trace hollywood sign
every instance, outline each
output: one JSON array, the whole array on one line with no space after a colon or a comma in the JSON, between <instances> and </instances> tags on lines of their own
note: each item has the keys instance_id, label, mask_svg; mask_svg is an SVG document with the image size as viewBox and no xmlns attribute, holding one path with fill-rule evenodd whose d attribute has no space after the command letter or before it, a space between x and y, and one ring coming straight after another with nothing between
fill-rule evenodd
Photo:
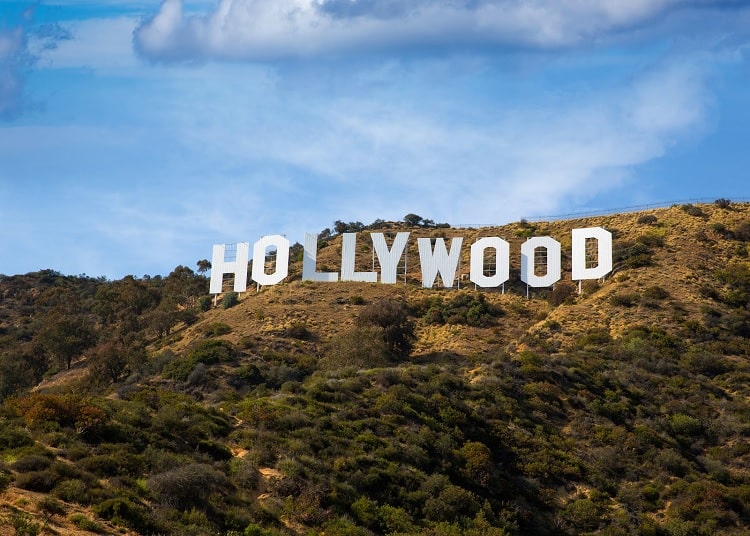
<instances>
[{"instance_id":1,"label":"hollywood sign","mask_svg":"<svg viewBox=\"0 0 750 536\"><path fill-rule=\"evenodd\" d=\"M602 278L612 270L612 234L601 227L572 229L572 280L577 281ZM521 247L521 280L530 287L550 287L561 279L561 243L548 236L529 238ZM481 288L501 287L509 278L510 247L507 241L498 237L484 237L471 244L469 280ZM306 233L304 243L302 280L322 282L355 281L377 283L379 274L374 271L355 271L355 260L357 233L342 233L341 272L319 272L316 265L318 235ZM432 288L438 274L445 287L453 287L464 238L456 237L451 239L449 250L443 238L434 239L424 238L417 239L423 287ZM278 284L288 276L290 243L283 235L270 235L262 238L253 244L253 259L265 260L267 251L275 249L276 254L271 273L267 273L266 262L253 262L251 276L258 285L267 286ZM248 242L237 243L234 260L226 261L226 245L213 245L210 294L222 293L223 275L234 274L234 292L245 292L247 285L250 246ZM404 255L410 232L398 232L389 248L383 233L370 233L372 244L380 266L380 282L384 284L396 284L399 264ZM546 266L542 275L538 275L536 250L546 249ZM488 270L492 275L485 273L485 254L487 250L495 250L495 267ZM596 255L592 246L596 243Z\"/></svg>"}]
</instances>

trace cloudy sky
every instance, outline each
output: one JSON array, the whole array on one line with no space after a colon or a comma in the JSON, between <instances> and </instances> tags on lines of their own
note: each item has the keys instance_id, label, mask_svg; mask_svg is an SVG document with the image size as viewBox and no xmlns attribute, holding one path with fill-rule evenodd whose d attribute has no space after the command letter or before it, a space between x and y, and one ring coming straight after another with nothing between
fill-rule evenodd
<instances>
[{"instance_id":1,"label":"cloudy sky","mask_svg":"<svg viewBox=\"0 0 750 536\"><path fill-rule=\"evenodd\" d=\"M65 273L110 277L168 274L175 266L210 257L212 244L255 240L267 234L285 234L293 243L339 219L347 221L400 220L407 212L454 224L501 224L528 217L598 211L682 200L750 197L746 175L750 165L750 0L239 0L0 0L0 273L13 274L49 268Z\"/></svg>"}]
</instances>

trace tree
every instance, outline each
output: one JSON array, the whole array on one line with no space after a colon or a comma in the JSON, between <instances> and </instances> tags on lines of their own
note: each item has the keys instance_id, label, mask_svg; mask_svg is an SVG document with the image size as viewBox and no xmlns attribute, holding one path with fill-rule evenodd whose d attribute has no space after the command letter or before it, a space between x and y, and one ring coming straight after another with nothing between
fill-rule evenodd
<instances>
[{"instance_id":1,"label":"tree","mask_svg":"<svg viewBox=\"0 0 750 536\"><path fill-rule=\"evenodd\" d=\"M117 342L107 341L96 346L91 352L89 358L92 373L96 379L102 378L116 382L125 377L133 370L138 368L146 359L145 351L141 345L135 344L128 346Z\"/></svg>"},{"instance_id":2,"label":"tree","mask_svg":"<svg viewBox=\"0 0 750 536\"><path fill-rule=\"evenodd\" d=\"M192 307L196 304L198 297L206 293L206 282L205 277L196 274L188 267L180 265L175 268L166 278L162 294L164 297L173 299L178 304L187 307Z\"/></svg>"},{"instance_id":3,"label":"tree","mask_svg":"<svg viewBox=\"0 0 750 536\"><path fill-rule=\"evenodd\" d=\"M417 214L412 213L405 215L403 220L407 225L412 226L419 226L422 224L423 218Z\"/></svg>"},{"instance_id":4,"label":"tree","mask_svg":"<svg viewBox=\"0 0 750 536\"><path fill-rule=\"evenodd\" d=\"M334 336L328 344L324 355L320 362L322 368L331 370L345 367L368 368L376 368L391 365L391 355L388 347L383 339L383 333L380 328L373 326L358 326Z\"/></svg>"},{"instance_id":5,"label":"tree","mask_svg":"<svg viewBox=\"0 0 750 536\"><path fill-rule=\"evenodd\" d=\"M166 506L183 510L193 507L205 507L208 499L214 494L220 493L230 485L226 476L207 464L194 463L181 466L153 476L148 480L149 488L157 501Z\"/></svg>"},{"instance_id":6,"label":"tree","mask_svg":"<svg viewBox=\"0 0 750 536\"><path fill-rule=\"evenodd\" d=\"M165 300L155 309L147 314L147 323L159 339L166 335L170 335L171 329L178 323L178 311L176 306L171 300Z\"/></svg>"},{"instance_id":7,"label":"tree","mask_svg":"<svg viewBox=\"0 0 750 536\"><path fill-rule=\"evenodd\" d=\"M159 294L158 289L150 288L144 281L136 279L130 274L121 280L102 285L97 289L93 311L100 315L107 324L132 315L139 316L146 310L158 303Z\"/></svg>"},{"instance_id":8,"label":"tree","mask_svg":"<svg viewBox=\"0 0 750 536\"><path fill-rule=\"evenodd\" d=\"M206 259L203 259L196 262L197 266L198 270L197 270L199 274L204 274L209 270L212 268L212 263Z\"/></svg>"},{"instance_id":9,"label":"tree","mask_svg":"<svg viewBox=\"0 0 750 536\"><path fill-rule=\"evenodd\" d=\"M84 315L67 315L56 310L47 315L38 336L40 342L43 348L61 362L66 364L67 369L70 369L73 358L80 356L84 351L96 343L97 337L92 323Z\"/></svg>"},{"instance_id":10,"label":"tree","mask_svg":"<svg viewBox=\"0 0 750 536\"><path fill-rule=\"evenodd\" d=\"M359 326L374 326L381 329L382 338L391 353L396 357L402 358L408 356L412 347L412 342L415 338L414 331L414 325L408 317L408 310L405 302L395 299L381 299L365 307L356 321Z\"/></svg>"}]
</instances>

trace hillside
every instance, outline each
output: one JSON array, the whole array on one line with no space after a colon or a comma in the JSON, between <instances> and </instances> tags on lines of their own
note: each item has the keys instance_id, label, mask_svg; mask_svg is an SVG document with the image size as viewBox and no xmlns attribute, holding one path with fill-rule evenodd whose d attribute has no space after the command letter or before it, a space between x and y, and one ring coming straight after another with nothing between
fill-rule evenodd
<instances>
[{"instance_id":1,"label":"hillside","mask_svg":"<svg viewBox=\"0 0 750 536\"><path fill-rule=\"evenodd\" d=\"M228 292L212 306L206 277L182 265L169 275L110 281L45 272L0 278L0 514L0 534L346 534L517 535L540 534L745 535L750 525L750 274L750 204L721 202L555 222L519 222L495 228L461 229L378 221L376 232L410 231L405 280L395 284L301 282L301 260L293 258L287 281L236 296ZM570 280L571 228L602 226L613 233L615 269L603 280L583 283L580 295ZM463 237L460 289L421 289L416 237ZM476 289L467 279L470 243L484 236L503 236L511 245L511 277L504 290ZM520 280L520 244L530 236L550 235L563 244L562 280L552 289L528 289ZM317 269L339 271L342 237L331 231L321 236ZM364 228L357 240L357 270L372 270L372 245Z\"/></svg>"}]
</instances>

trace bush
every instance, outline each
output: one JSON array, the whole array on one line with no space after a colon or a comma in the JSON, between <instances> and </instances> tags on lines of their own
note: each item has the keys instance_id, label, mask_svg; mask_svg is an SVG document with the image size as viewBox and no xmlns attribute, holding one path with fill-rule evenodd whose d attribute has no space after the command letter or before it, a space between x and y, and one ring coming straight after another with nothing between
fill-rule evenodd
<instances>
[{"instance_id":1,"label":"bush","mask_svg":"<svg viewBox=\"0 0 750 536\"><path fill-rule=\"evenodd\" d=\"M39 534L41 530L41 526L37 523L33 521L32 517L24 512L16 511L10 516L9 523L15 530L15 536L35 536Z\"/></svg>"},{"instance_id":2,"label":"bush","mask_svg":"<svg viewBox=\"0 0 750 536\"><path fill-rule=\"evenodd\" d=\"M686 353L681 360L681 364L691 372L704 375L710 377L714 377L732 370L731 362L722 355L704 351L692 346Z\"/></svg>"},{"instance_id":3,"label":"bush","mask_svg":"<svg viewBox=\"0 0 750 536\"><path fill-rule=\"evenodd\" d=\"M654 233L647 233L642 235L641 235L636 239L636 243L645 245L649 248L660 247L664 247L664 238L662 235Z\"/></svg>"},{"instance_id":4,"label":"bush","mask_svg":"<svg viewBox=\"0 0 750 536\"><path fill-rule=\"evenodd\" d=\"M56 515L64 515L66 512L66 507L56 499L52 497L46 496L41 499L38 504L38 507L46 518L49 519Z\"/></svg>"},{"instance_id":5,"label":"bush","mask_svg":"<svg viewBox=\"0 0 750 536\"><path fill-rule=\"evenodd\" d=\"M214 337L224 335L230 333L232 330L228 324L220 322L215 322L205 326L202 330L204 334L208 337Z\"/></svg>"},{"instance_id":6,"label":"bush","mask_svg":"<svg viewBox=\"0 0 750 536\"><path fill-rule=\"evenodd\" d=\"M734 239L744 242L750 241L750 222L743 222L736 227L733 232Z\"/></svg>"},{"instance_id":7,"label":"bush","mask_svg":"<svg viewBox=\"0 0 750 536\"><path fill-rule=\"evenodd\" d=\"M259 368L253 364L249 364L233 371L226 379L227 382L232 388L239 389L243 387L258 385L264 383L264 378Z\"/></svg>"},{"instance_id":8,"label":"bush","mask_svg":"<svg viewBox=\"0 0 750 536\"><path fill-rule=\"evenodd\" d=\"M80 504L86 504L89 502L88 487L84 482L78 479L70 479L59 482L52 491L52 495L66 502L72 502Z\"/></svg>"},{"instance_id":9,"label":"bush","mask_svg":"<svg viewBox=\"0 0 750 536\"><path fill-rule=\"evenodd\" d=\"M652 225L656 223L658 221L656 216L649 214L645 214L638 217L637 222L639 224L648 225Z\"/></svg>"},{"instance_id":10,"label":"bush","mask_svg":"<svg viewBox=\"0 0 750 536\"><path fill-rule=\"evenodd\" d=\"M303 322L294 322L283 331L285 336L301 340L305 340L311 337L311 333Z\"/></svg>"},{"instance_id":11,"label":"bush","mask_svg":"<svg viewBox=\"0 0 750 536\"><path fill-rule=\"evenodd\" d=\"M360 369L378 368L390 365L392 361L389 349L384 340L383 331L379 328L372 326L368 327L356 327L333 337L329 343L320 364L323 368L330 369L353 367Z\"/></svg>"},{"instance_id":12,"label":"bush","mask_svg":"<svg viewBox=\"0 0 750 536\"><path fill-rule=\"evenodd\" d=\"M653 263L653 253L650 247L640 239L634 243L625 243L618 249L613 252L613 262L623 262L628 268L635 268L649 266Z\"/></svg>"},{"instance_id":13,"label":"bush","mask_svg":"<svg viewBox=\"0 0 750 536\"><path fill-rule=\"evenodd\" d=\"M33 440L28 432L23 428L0 421L0 450L12 449L31 445L33 444Z\"/></svg>"},{"instance_id":14,"label":"bush","mask_svg":"<svg viewBox=\"0 0 750 536\"><path fill-rule=\"evenodd\" d=\"M239 303L239 296L237 292L232 291L227 293L222 297L221 304L222 308L227 309L233 307Z\"/></svg>"},{"instance_id":15,"label":"bush","mask_svg":"<svg viewBox=\"0 0 750 536\"><path fill-rule=\"evenodd\" d=\"M126 498L119 497L106 500L94 506L93 510L95 514L117 525L128 527L141 533L153 533L155 528L153 523L149 520L142 508Z\"/></svg>"},{"instance_id":16,"label":"bush","mask_svg":"<svg viewBox=\"0 0 750 536\"><path fill-rule=\"evenodd\" d=\"M20 474L16 476L16 486L24 490L46 493L51 491L55 486L58 480L58 476L50 470L46 470L42 471L34 471Z\"/></svg>"},{"instance_id":17,"label":"bush","mask_svg":"<svg viewBox=\"0 0 750 536\"><path fill-rule=\"evenodd\" d=\"M484 294L479 293L459 292L451 299L446 302L439 296L423 300L415 306L417 314L421 315L424 321L429 324L459 324L477 326L489 326L495 323L495 319L503 315L504 311L499 307L487 302Z\"/></svg>"},{"instance_id":18,"label":"bush","mask_svg":"<svg viewBox=\"0 0 750 536\"><path fill-rule=\"evenodd\" d=\"M160 503L166 506L183 510L191 508L205 508L205 501L214 493L220 491L228 486L229 482L225 475L219 472L209 465L193 463L170 470L151 477L149 481L149 488Z\"/></svg>"},{"instance_id":19,"label":"bush","mask_svg":"<svg viewBox=\"0 0 750 536\"><path fill-rule=\"evenodd\" d=\"M689 204L684 204L680 206L680 209L687 213L689 215L697 217L704 217L705 214L700 207L687 203Z\"/></svg>"},{"instance_id":20,"label":"bush","mask_svg":"<svg viewBox=\"0 0 750 536\"><path fill-rule=\"evenodd\" d=\"M82 530L95 533L104 533L105 529L102 525L90 519L83 514L76 513L71 515L70 515L69 519L74 525Z\"/></svg>"},{"instance_id":21,"label":"bush","mask_svg":"<svg viewBox=\"0 0 750 536\"><path fill-rule=\"evenodd\" d=\"M17 459L11 466L13 470L22 473L33 471L40 471L49 468L51 464L50 458L46 456L35 454L27 454Z\"/></svg>"},{"instance_id":22,"label":"bush","mask_svg":"<svg viewBox=\"0 0 750 536\"><path fill-rule=\"evenodd\" d=\"M230 342L223 340L205 340L198 343L188 350L187 354L187 358L195 363L214 364L221 362L229 362L234 361L236 354L234 347Z\"/></svg>"},{"instance_id":23,"label":"bush","mask_svg":"<svg viewBox=\"0 0 750 536\"><path fill-rule=\"evenodd\" d=\"M598 527L600 520L600 513L599 509L594 502L586 498L574 500L564 508L563 513L564 518L575 527L582 531L591 531Z\"/></svg>"},{"instance_id":24,"label":"bush","mask_svg":"<svg viewBox=\"0 0 750 536\"><path fill-rule=\"evenodd\" d=\"M662 300L668 298L669 294L666 290L659 286L650 286L645 289L643 293L644 297L651 299L658 300Z\"/></svg>"},{"instance_id":25,"label":"bush","mask_svg":"<svg viewBox=\"0 0 750 536\"><path fill-rule=\"evenodd\" d=\"M9 485L13 482L14 478L10 472L0 468L0 493L6 490Z\"/></svg>"},{"instance_id":26,"label":"bush","mask_svg":"<svg viewBox=\"0 0 750 536\"><path fill-rule=\"evenodd\" d=\"M357 325L361 327L366 326L374 326L381 329L381 338L393 355L400 358L408 356L412 347L412 342L415 338L414 331L414 325L408 317L408 310L406 304L402 301L394 299L381 299L363 308L357 320Z\"/></svg>"},{"instance_id":27,"label":"bush","mask_svg":"<svg viewBox=\"0 0 750 536\"><path fill-rule=\"evenodd\" d=\"M610 303L615 306L619 306L630 307L635 305L639 302L640 296L636 293L627 293L623 292L614 295L610 297Z\"/></svg>"},{"instance_id":28,"label":"bush","mask_svg":"<svg viewBox=\"0 0 750 536\"><path fill-rule=\"evenodd\" d=\"M577 291L576 287L573 283L563 282L558 282L554 287L552 291L548 293L547 299L550 304L554 306L558 306L567 303L572 303Z\"/></svg>"},{"instance_id":29,"label":"bush","mask_svg":"<svg viewBox=\"0 0 750 536\"><path fill-rule=\"evenodd\" d=\"M700 435L703 432L704 428L701 422L697 419L691 416L684 414L674 414L669 419L669 426L675 437L692 437Z\"/></svg>"},{"instance_id":30,"label":"bush","mask_svg":"<svg viewBox=\"0 0 750 536\"><path fill-rule=\"evenodd\" d=\"M209 296L204 296L199 299L199 308L202 312L206 312L210 310L212 307L213 303L213 299Z\"/></svg>"},{"instance_id":31,"label":"bush","mask_svg":"<svg viewBox=\"0 0 750 536\"><path fill-rule=\"evenodd\" d=\"M731 205L731 200L724 198L719 198L714 201L714 204L718 207L724 209L728 209Z\"/></svg>"}]
</instances>

